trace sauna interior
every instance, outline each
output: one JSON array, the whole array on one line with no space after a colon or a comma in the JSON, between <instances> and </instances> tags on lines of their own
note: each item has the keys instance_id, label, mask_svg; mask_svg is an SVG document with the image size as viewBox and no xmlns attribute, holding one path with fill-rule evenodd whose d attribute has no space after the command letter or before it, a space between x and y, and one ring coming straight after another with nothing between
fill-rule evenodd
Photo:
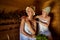
<instances>
[{"instance_id":1,"label":"sauna interior","mask_svg":"<svg viewBox=\"0 0 60 40\"><path fill-rule=\"evenodd\" d=\"M52 8L50 16L51 16L51 20L49 28L50 32L51 31L53 38L53 40L60 40L60 18L59 20L60 16L60 0L0 0L0 40L19 40L19 32L20 28L19 30L20 27L21 17L25 15L26 15L25 12L25 8L28 6L35 6L35 11L37 16L38 15L41 13L41 9L51 4Z\"/></svg>"}]
</instances>

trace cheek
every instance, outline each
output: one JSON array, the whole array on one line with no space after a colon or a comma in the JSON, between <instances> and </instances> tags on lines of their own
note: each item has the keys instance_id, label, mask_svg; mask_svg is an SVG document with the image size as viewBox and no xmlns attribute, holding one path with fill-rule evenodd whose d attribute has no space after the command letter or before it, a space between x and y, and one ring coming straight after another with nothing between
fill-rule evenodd
<instances>
[{"instance_id":1,"label":"cheek","mask_svg":"<svg viewBox=\"0 0 60 40\"><path fill-rule=\"evenodd\" d=\"M27 13L28 16L32 16L31 15L30 11L29 13Z\"/></svg>"},{"instance_id":2,"label":"cheek","mask_svg":"<svg viewBox=\"0 0 60 40\"><path fill-rule=\"evenodd\" d=\"M29 15L32 16L34 13L31 11L26 13Z\"/></svg>"},{"instance_id":3,"label":"cheek","mask_svg":"<svg viewBox=\"0 0 60 40\"><path fill-rule=\"evenodd\" d=\"M33 11L31 11L31 15L34 15L36 13Z\"/></svg>"},{"instance_id":4,"label":"cheek","mask_svg":"<svg viewBox=\"0 0 60 40\"><path fill-rule=\"evenodd\" d=\"M43 10L42 14L46 14L45 10L44 12Z\"/></svg>"},{"instance_id":5,"label":"cheek","mask_svg":"<svg viewBox=\"0 0 60 40\"><path fill-rule=\"evenodd\" d=\"M42 12L42 14L45 14L45 12Z\"/></svg>"},{"instance_id":6,"label":"cheek","mask_svg":"<svg viewBox=\"0 0 60 40\"><path fill-rule=\"evenodd\" d=\"M28 13L27 15L29 16L31 14Z\"/></svg>"}]
</instances>

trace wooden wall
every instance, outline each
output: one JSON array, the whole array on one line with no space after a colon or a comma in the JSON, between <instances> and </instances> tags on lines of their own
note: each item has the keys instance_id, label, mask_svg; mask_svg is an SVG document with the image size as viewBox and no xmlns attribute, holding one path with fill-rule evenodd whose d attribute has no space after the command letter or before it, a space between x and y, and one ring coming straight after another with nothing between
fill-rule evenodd
<instances>
[{"instance_id":1,"label":"wooden wall","mask_svg":"<svg viewBox=\"0 0 60 40\"><path fill-rule=\"evenodd\" d=\"M5 12L10 12L10 11L14 11L19 9L20 11L25 10L25 9L28 6L34 5L36 7L36 11L37 13L40 13L41 9L47 6L52 2L52 0L2 0L0 1L0 10L5 10ZM11 15L10 15L10 19L8 19L9 18L9 15L8 16L6 15L8 18L6 19L3 18L2 20L0 16L0 24L2 24L3 23L4 24L4 23L7 23L8 24L8 23L13 23L8 25L0 25L0 30L4 29L4 30L7 29L7 31L5 31L5 33L4 32L0 31L0 34L5 34L0 36L1 39L1 36L6 36L7 34L8 33L9 35L14 34L14 36L19 36L17 35L18 33L17 33L18 32L18 28L17 27L19 27L19 23L18 20L16 20L16 18L15 18L17 16L13 17L14 15L11 17ZM60 11L59 10L60 10L60 0L54 0L55 4L53 4L53 8L52 8L51 13L54 15L52 16L53 17L53 20L51 21L51 25L52 27L51 28L53 29L51 30L53 33L56 33L56 34L60 35L60 19L59 19L60 18ZM12 39L13 37L12 37L13 35L9 37L13 40L15 40L15 38L14 39ZM11 29L12 28L12 31L8 29ZM49 1L48 3L47 1ZM16 27L17 29L15 29ZM4 40L3 38L2 40ZM17 25L15 26L15 25ZM2 28L2 27L4 27ZM53 30L55 30L53 31ZM10 34L10 33L12 33ZM3 16L4 16L4 15ZM18 22L18 23L17 22ZM15 33L15 34L14 33ZM6 35L5 35L6 34ZM5 37L4 37L5 38ZM6 37L7 38L7 37ZM16 38L17 39L17 38Z\"/></svg>"},{"instance_id":2,"label":"wooden wall","mask_svg":"<svg viewBox=\"0 0 60 40\"><path fill-rule=\"evenodd\" d=\"M0 8L1 10L5 10L6 12L11 11L18 10L16 9L24 10L27 6L34 5L34 1L36 0L1 0L0 3Z\"/></svg>"},{"instance_id":3,"label":"wooden wall","mask_svg":"<svg viewBox=\"0 0 60 40\"><path fill-rule=\"evenodd\" d=\"M59 22L60 18L60 10L59 12L60 8L60 1L58 0L41 0L43 1L39 0L36 2L36 12L40 13L41 9L47 7L45 6L49 6L52 2L54 2L52 6L51 5L52 8L50 16L51 16L51 20L49 28L52 33L53 37L54 35L54 40L60 40L59 37L60 39L60 20Z\"/></svg>"}]
</instances>

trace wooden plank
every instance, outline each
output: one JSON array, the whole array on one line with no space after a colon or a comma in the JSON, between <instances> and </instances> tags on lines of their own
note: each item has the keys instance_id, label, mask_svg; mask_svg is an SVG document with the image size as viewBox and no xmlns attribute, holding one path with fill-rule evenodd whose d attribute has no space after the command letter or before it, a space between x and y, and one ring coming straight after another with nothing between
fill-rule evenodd
<instances>
[{"instance_id":1,"label":"wooden plank","mask_svg":"<svg viewBox=\"0 0 60 40\"><path fill-rule=\"evenodd\" d=\"M6 30L7 28L7 30L19 27L19 24L12 24L10 25L2 25L0 26L0 30Z\"/></svg>"},{"instance_id":2,"label":"wooden plank","mask_svg":"<svg viewBox=\"0 0 60 40\"><path fill-rule=\"evenodd\" d=\"M0 33L0 40L9 40L7 39L12 40L18 40L19 38L19 30L17 29L12 29L14 30L9 30L1 32Z\"/></svg>"},{"instance_id":3,"label":"wooden plank","mask_svg":"<svg viewBox=\"0 0 60 40\"><path fill-rule=\"evenodd\" d=\"M0 24L5 23L18 23L18 20L16 19L7 19L3 20L5 19L0 19Z\"/></svg>"}]
</instances>

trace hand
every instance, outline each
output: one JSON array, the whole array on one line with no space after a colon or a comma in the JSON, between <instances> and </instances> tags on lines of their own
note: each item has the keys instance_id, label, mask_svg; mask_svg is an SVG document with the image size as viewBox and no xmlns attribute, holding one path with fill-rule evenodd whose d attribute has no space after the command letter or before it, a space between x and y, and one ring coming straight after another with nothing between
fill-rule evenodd
<instances>
[{"instance_id":1,"label":"hand","mask_svg":"<svg viewBox=\"0 0 60 40\"><path fill-rule=\"evenodd\" d=\"M32 38L32 36L31 35L27 35L27 37Z\"/></svg>"},{"instance_id":2,"label":"hand","mask_svg":"<svg viewBox=\"0 0 60 40\"><path fill-rule=\"evenodd\" d=\"M31 35L27 37L34 38L35 38L35 35Z\"/></svg>"},{"instance_id":3,"label":"hand","mask_svg":"<svg viewBox=\"0 0 60 40\"><path fill-rule=\"evenodd\" d=\"M32 34L32 38L35 38L37 36L33 35Z\"/></svg>"}]
</instances>

